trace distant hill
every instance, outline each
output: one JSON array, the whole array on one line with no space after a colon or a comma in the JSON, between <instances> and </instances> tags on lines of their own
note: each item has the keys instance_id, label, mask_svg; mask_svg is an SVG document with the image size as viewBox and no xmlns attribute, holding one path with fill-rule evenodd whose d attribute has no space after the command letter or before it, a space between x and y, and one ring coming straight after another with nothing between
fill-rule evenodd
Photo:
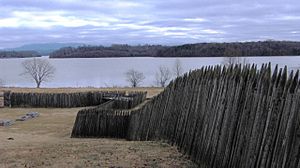
<instances>
[{"instance_id":1,"label":"distant hill","mask_svg":"<svg viewBox=\"0 0 300 168\"><path fill-rule=\"evenodd\" d=\"M134 46L126 45L113 45L109 47L99 46L81 46L76 48L72 47L68 47L62 48L50 54L50 58L92 58L115 57L226 57L249 56L287 56L300 55L300 42L284 41L259 41L257 42L244 42L222 43L206 43L188 44L176 46L147 45Z\"/></svg>"},{"instance_id":2,"label":"distant hill","mask_svg":"<svg viewBox=\"0 0 300 168\"><path fill-rule=\"evenodd\" d=\"M35 57L39 57L41 56L38 52L34 51L0 51L0 58L24 58Z\"/></svg>"},{"instance_id":3,"label":"distant hill","mask_svg":"<svg viewBox=\"0 0 300 168\"><path fill-rule=\"evenodd\" d=\"M76 47L84 45L85 44L79 43L37 43L35 44L29 44L25 45L15 48L4 49L2 50L9 51L35 51L39 53L39 54L44 56L48 55L52 52L61 48L68 47Z\"/></svg>"}]
</instances>

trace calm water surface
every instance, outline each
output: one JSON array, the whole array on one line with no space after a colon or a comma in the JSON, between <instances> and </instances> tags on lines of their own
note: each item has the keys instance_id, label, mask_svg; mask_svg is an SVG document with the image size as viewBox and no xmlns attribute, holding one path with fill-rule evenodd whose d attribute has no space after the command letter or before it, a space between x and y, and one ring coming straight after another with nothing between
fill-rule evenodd
<instances>
[{"instance_id":1,"label":"calm water surface","mask_svg":"<svg viewBox=\"0 0 300 168\"><path fill-rule=\"evenodd\" d=\"M181 61L185 73L191 69L201 68L202 66L222 64L224 59L222 57L212 58L205 57L205 58L96 58L92 58L84 59L86 58L72 59L50 59L46 56L41 59L48 59L56 69L55 77L49 82L41 85L44 87L88 87L86 86L99 87L128 86L124 73L129 69L133 68L144 73L145 77L146 77L142 85L145 86L151 86L155 85L155 74L159 66L163 65L172 69L176 59ZM34 87L35 85L30 79L20 75L23 71L21 63L27 59L0 59L0 78L4 81L6 86L27 87ZM270 62L274 65L278 63L280 67L287 65L290 70L300 68L300 56L284 56L280 57L247 57L247 62L259 64Z\"/></svg>"}]
</instances>

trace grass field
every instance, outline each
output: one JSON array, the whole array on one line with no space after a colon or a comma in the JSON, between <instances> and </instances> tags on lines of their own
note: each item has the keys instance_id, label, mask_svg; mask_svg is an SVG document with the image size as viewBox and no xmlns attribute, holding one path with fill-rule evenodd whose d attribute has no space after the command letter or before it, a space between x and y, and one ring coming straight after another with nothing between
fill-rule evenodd
<instances>
[{"instance_id":1,"label":"grass field","mask_svg":"<svg viewBox=\"0 0 300 168\"><path fill-rule=\"evenodd\" d=\"M77 112L80 108L61 109L55 108L0 108L0 119L14 119L31 111L35 111L40 113L40 117L22 122L17 122L13 125L9 127L0 127L0 167L62 167L66 168L71 167L160 167L196 167L194 164L176 150L177 148L161 142L149 142L129 141L118 139L71 139L70 135ZM8 139L13 137L13 141Z\"/></svg>"}]
</instances>

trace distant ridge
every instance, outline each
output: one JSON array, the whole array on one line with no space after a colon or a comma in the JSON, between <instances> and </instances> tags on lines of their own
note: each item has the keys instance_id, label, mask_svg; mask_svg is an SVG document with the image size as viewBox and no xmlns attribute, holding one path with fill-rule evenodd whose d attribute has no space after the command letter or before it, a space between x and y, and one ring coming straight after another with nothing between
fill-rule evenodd
<instances>
[{"instance_id":1,"label":"distant ridge","mask_svg":"<svg viewBox=\"0 0 300 168\"><path fill-rule=\"evenodd\" d=\"M26 58L37 57L41 57L41 56L38 52L34 51L0 51L0 59L5 58L3 59L10 58Z\"/></svg>"},{"instance_id":2,"label":"distant ridge","mask_svg":"<svg viewBox=\"0 0 300 168\"><path fill-rule=\"evenodd\" d=\"M82 43L35 43L33 44L27 44L19 47L13 48L2 49L4 50L2 51L35 51L39 53L39 54L44 56L48 55L52 52L61 48L66 47L77 47L85 45Z\"/></svg>"}]
</instances>

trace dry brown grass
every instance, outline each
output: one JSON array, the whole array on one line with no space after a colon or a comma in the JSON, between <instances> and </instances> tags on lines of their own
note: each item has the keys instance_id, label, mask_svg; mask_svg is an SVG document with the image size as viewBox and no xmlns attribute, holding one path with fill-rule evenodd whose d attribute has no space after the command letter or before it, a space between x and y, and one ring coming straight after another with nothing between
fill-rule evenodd
<instances>
[{"instance_id":1,"label":"dry brown grass","mask_svg":"<svg viewBox=\"0 0 300 168\"><path fill-rule=\"evenodd\" d=\"M16 122L13 126L7 127L0 127L0 167L62 167L66 168L71 167L173 167L196 167L192 162L188 160L173 147L167 144L160 142L148 142L128 141L117 139L73 139L69 138L77 112L80 108L63 109L53 108L36 108L32 109L28 108L2 108L0 111L0 118L5 119L14 119L31 111L36 111L42 114L38 118L22 122ZM14 138L14 140L8 140L8 138Z\"/></svg>"},{"instance_id":2,"label":"dry brown grass","mask_svg":"<svg viewBox=\"0 0 300 168\"><path fill-rule=\"evenodd\" d=\"M121 88L115 87L117 88L98 88L89 87L85 88L0 88L0 90L7 91L19 92L23 92L27 93L28 92L47 93L68 93L77 92L96 91L129 91L127 92L134 91L147 91L147 97L149 98L154 96L158 94L163 91L163 88L159 87L141 87L133 88L127 87Z\"/></svg>"}]
</instances>

